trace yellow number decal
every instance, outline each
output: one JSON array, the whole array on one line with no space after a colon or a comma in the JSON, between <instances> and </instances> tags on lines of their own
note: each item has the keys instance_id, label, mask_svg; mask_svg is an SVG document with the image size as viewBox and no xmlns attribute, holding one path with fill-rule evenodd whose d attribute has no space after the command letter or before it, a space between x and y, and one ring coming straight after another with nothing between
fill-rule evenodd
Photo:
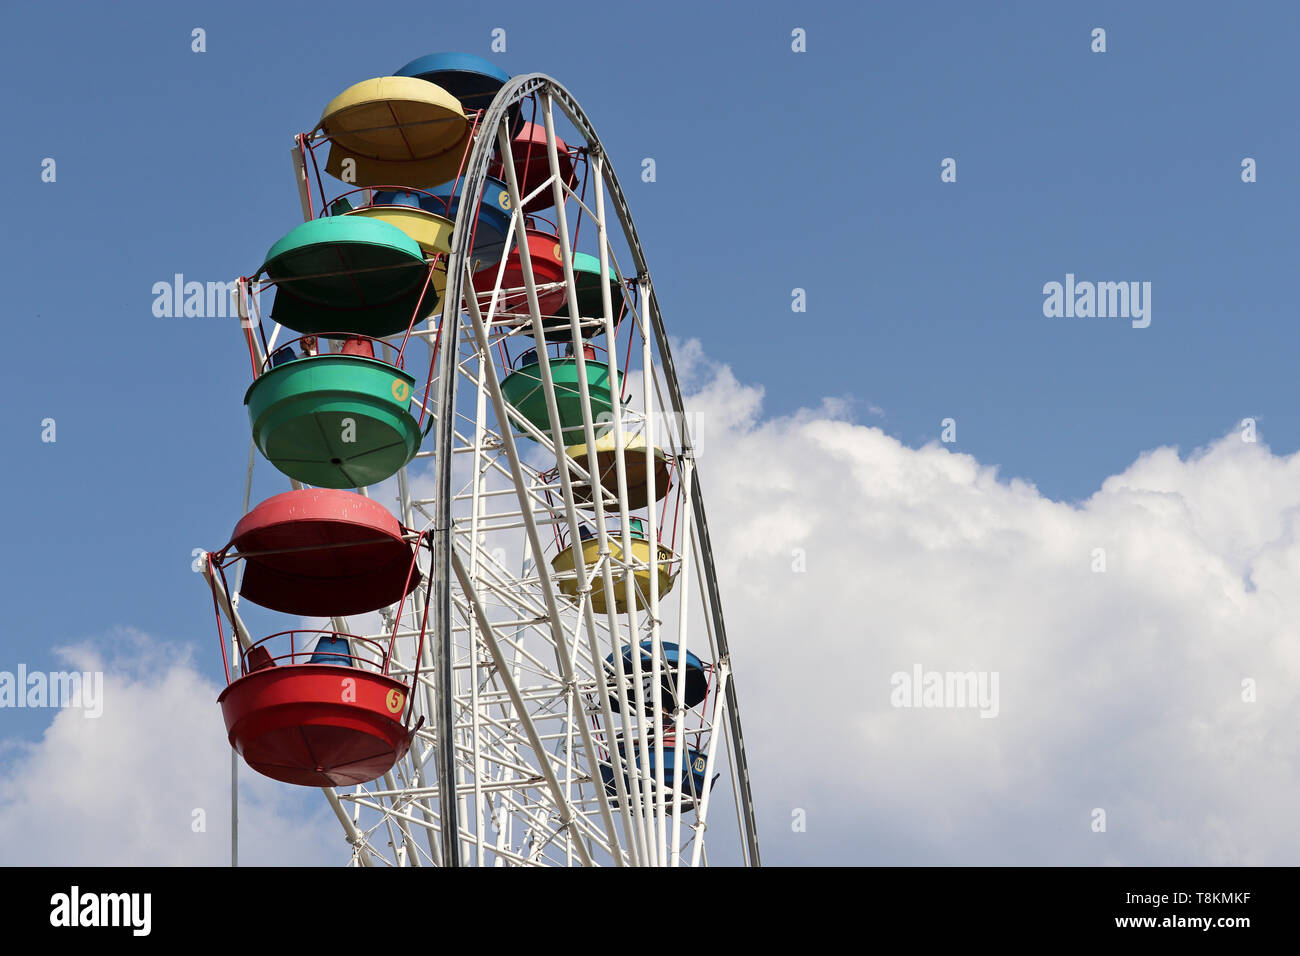
<instances>
[{"instance_id":1,"label":"yellow number decal","mask_svg":"<svg viewBox=\"0 0 1300 956\"><path fill-rule=\"evenodd\" d=\"M390 712L396 714L401 710L404 702L404 695L395 689L388 692L385 703Z\"/></svg>"},{"instance_id":2,"label":"yellow number decal","mask_svg":"<svg viewBox=\"0 0 1300 956\"><path fill-rule=\"evenodd\" d=\"M694 763L694 769L698 772L704 772L706 768L706 762L704 757L697 757Z\"/></svg>"},{"instance_id":3,"label":"yellow number decal","mask_svg":"<svg viewBox=\"0 0 1300 956\"><path fill-rule=\"evenodd\" d=\"M499 204L501 208L507 210L511 208L511 201L508 192L503 190L500 194L499 199Z\"/></svg>"},{"instance_id":4,"label":"yellow number decal","mask_svg":"<svg viewBox=\"0 0 1300 956\"><path fill-rule=\"evenodd\" d=\"M400 379L393 380L391 391L393 396L397 401L402 402L407 401L410 395L410 387L407 383Z\"/></svg>"},{"instance_id":5,"label":"yellow number decal","mask_svg":"<svg viewBox=\"0 0 1300 956\"><path fill-rule=\"evenodd\" d=\"M553 254L557 261L562 261L562 252L561 247L558 243L554 245Z\"/></svg>"}]
</instances>

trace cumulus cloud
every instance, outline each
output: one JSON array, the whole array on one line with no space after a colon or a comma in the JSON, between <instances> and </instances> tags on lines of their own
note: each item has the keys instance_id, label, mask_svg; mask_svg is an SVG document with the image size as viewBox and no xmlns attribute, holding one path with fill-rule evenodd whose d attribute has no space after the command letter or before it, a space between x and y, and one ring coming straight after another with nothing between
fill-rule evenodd
<instances>
[{"instance_id":1,"label":"cumulus cloud","mask_svg":"<svg viewBox=\"0 0 1300 956\"><path fill-rule=\"evenodd\" d=\"M1079 505L1051 501L1027 484L937 442L918 449L847 418L843 401L777 419L762 417L762 389L742 385L689 342L679 352L693 410L703 429L701 467L767 856L773 862L1051 864L1294 864L1300 861L1300 838L1290 810L1300 798L1296 735L1300 656L1296 627L1300 562L1300 455L1281 457L1232 433L1184 458L1172 447L1148 452ZM1001 711L987 720L974 709L894 707L891 677L918 665L926 671L998 673ZM791 832L793 810L806 811L807 833ZM1254 681L1257 700L1243 701L1243 681ZM1097 809L1105 811L1105 832L1093 829Z\"/></svg>"},{"instance_id":2,"label":"cumulus cloud","mask_svg":"<svg viewBox=\"0 0 1300 956\"><path fill-rule=\"evenodd\" d=\"M59 651L66 669L104 672L103 714L96 720L75 709L57 711L40 741L5 741L0 789L0 856L7 865L224 865L229 863L230 754L216 701L220 689L200 674L184 648L132 630L119 630L98 645L83 644ZM318 792L281 787L240 767L240 864L321 864L347 861L339 826ZM107 658L100 647L113 648Z\"/></svg>"},{"instance_id":3,"label":"cumulus cloud","mask_svg":"<svg viewBox=\"0 0 1300 956\"><path fill-rule=\"evenodd\" d=\"M946 445L912 448L852 418L855 407L879 420L877 409L840 397L786 417L763 417L763 394L686 342L674 350L689 396L745 726L765 857L769 863L992 864L1297 864L1300 834L1290 820L1300 795L1295 726L1300 715L1300 590L1300 455L1285 457L1231 434L1184 457L1169 447L1147 452L1082 503L1059 503ZM214 703L218 689L172 646L129 632L114 637L119 656L105 661L85 646L67 651L69 667L106 670L105 712L98 721L59 711L41 741L0 749L0 842L6 862L224 864L230 756ZM242 820L246 862L341 863L348 857L338 827L317 793L274 784L244 770ZM998 714L986 719L973 708L904 708L891 705L892 676L919 666L926 671L998 673ZM207 808L207 833L191 832L192 810ZM795 809L805 811L806 833L790 828ZM1243 700L1243 680L1255 683L1256 700ZM1105 812L1105 832L1094 831L1097 809Z\"/></svg>"}]
</instances>

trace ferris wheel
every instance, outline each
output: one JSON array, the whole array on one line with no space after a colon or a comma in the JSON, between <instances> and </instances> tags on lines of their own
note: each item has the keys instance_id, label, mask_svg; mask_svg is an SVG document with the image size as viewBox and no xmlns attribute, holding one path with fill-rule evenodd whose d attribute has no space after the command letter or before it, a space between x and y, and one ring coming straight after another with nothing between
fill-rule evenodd
<instances>
[{"instance_id":1,"label":"ferris wheel","mask_svg":"<svg viewBox=\"0 0 1300 956\"><path fill-rule=\"evenodd\" d=\"M254 375L245 397L253 432L243 514L228 543L205 559L229 685L219 698L232 746L254 770L289 784L321 788L343 831L351 865L700 865L712 862L759 865L757 832L737 695L692 438L662 316L625 196L588 118L563 86L541 73L512 77L469 54L434 54L350 87L327 104L316 127L295 137L294 157L304 221L272 245L258 270L239 280L241 323ZM288 479L290 489L251 507L252 472L266 462Z\"/></svg>"}]
</instances>

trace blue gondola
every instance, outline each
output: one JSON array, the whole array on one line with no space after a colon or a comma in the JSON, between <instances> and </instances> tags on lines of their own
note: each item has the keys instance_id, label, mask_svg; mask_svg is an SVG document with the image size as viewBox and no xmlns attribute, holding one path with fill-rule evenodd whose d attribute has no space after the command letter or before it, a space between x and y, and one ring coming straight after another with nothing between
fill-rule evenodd
<instances>
[{"instance_id":1,"label":"blue gondola","mask_svg":"<svg viewBox=\"0 0 1300 956\"><path fill-rule=\"evenodd\" d=\"M677 753L683 753L686 765L678 768L677 777L682 795L683 808L693 807L698 799L705 793L706 783L705 771L707 766L707 755L700 751L687 748L666 748L664 752L664 777L669 791L666 797L671 800L674 775L674 763ZM617 789L612 766L603 762L599 767L601 780L609 797L616 797ZM650 785L652 792L656 763L656 751L652 746L649 750ZM639 753L635 765L642 766ZM625 786L630 792L630 787L625 776Z\"/></svg>"},{"instance_id":2,"label":"blue gondola","mask_svg":"<svg viewBox=\"0 0 1300 956\"><path fill-rule=\"evenodd\" d=\"M507 184L499 179L490 176L485 178L477 223L475 227L472 258L478 261L480 268L496 264L503 255L511 225L511 206ZM459 208L462 191L465 181L463 177L454 184L449 182L427 190L434 198L434 205L428 209L455 220Z\"/></svg>"},{"instance_id":3,"label":"blue gondola","mask_svg":"<svg viewBox=\"0 0 1300 956\"><path fill-rule=\"evenodd\" d=\"M691 708L702 702L707 695L708 677L704 664L696 655L688 651L686 655L686 674L684 707ZM670 642L661 642L667 666L661 661L661 682L664 706L670 709L675 698L678 683L680 652L677 644ZM641 666L643 679L649 675L653 662L651 653L652 641L646 640L641 643ZM622 665L623 673L629 677L634 675L631 646L623 648ZM612 654L606 658L607 674L616 677ZM617 694L611 693L611 706L614 712L619 712ZM645 710L650 711L653 702L647 697Z\"/></svg>"}]
</instances>

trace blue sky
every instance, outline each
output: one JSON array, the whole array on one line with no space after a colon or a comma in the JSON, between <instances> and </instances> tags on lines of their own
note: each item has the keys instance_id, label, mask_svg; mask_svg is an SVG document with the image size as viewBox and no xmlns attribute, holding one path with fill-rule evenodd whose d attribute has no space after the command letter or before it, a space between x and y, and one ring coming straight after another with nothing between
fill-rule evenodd
<instances>
[{"instance_id":1,"label":"blue sky","mask_svg":"<svg viewBox=\"0 0 1300 956\"><path fill-rule=\"evenodd\" d=\"M961 3L605 5L598 11L531 4L318 3L309 5L230 3L30 4L8 10L0 50L6 135L0 169L7 186L1 250L8 317L0 376L6 502L0 660L53 668L45 648L127 626L194 646L208 675L218 672L207 592L189 569L191 548L224 544L239 511L248 445L246 358L233 321L153 317L151 286L174 276L221 281L255 269L267 247L300 218L288 156L291 134L311 128L326 100L350 84L440 49L488 54L491 29L506 28L508 51L494 58L510 73L543 71L565 83L594 122L625 185L669 329L765 392L764 413L780 416L832 396L851 400L859 418L914 448L938 438L942 418L957 419L957 449L1032 483L1053 500L1078 501L1153 446L1203 447L1251 415L1276 453L1300 448L1294 349L1298 131L1293 119L1300 8L1292 4ZM1070 274L1096 281L1147 281L1153 286L1152 322L1044 318L1042 285ZM4 736L37 737L49 715L8 713ZM957 183L939 182L944 157L957 159ZM1242 158L1258 161L1258 183L1241 182ZM639 181L641 158L656 159L657 182ZM207 30L207 53L190 52L192 28ZM1092 28L1106 28L1107 52L1089 51ZM57 443L41 443L41 419L57 420ZM807 30L807 53L791 52L792 28ZM56 159L57 182L41 182L42 158ZM790 311L793 288L806 289L807 312Z\"/></svg>"}]
</instances>

